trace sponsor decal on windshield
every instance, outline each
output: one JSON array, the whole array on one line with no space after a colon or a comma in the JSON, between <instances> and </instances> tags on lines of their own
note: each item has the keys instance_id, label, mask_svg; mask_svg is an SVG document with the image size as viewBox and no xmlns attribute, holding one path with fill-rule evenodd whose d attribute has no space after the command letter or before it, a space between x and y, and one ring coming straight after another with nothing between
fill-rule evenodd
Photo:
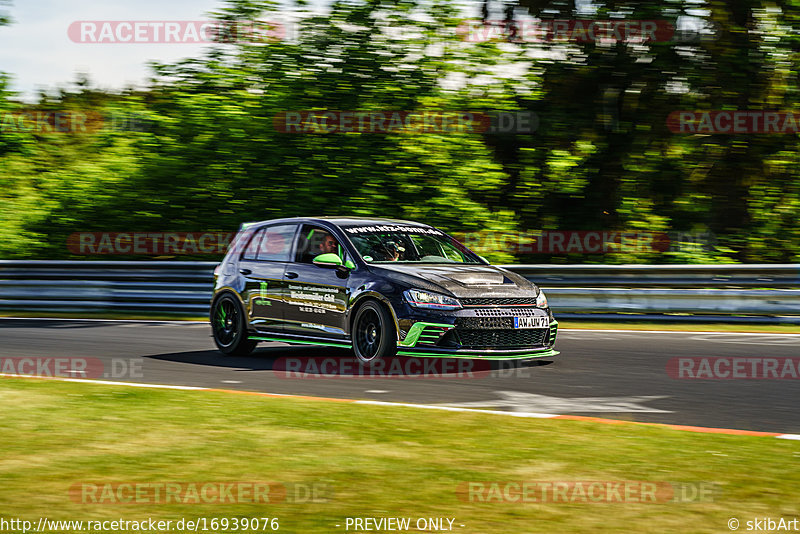
<instances>
[{"instance_id":1,"label":"sponsor decal on windshield","mask_svg":"<svg viewBox=\"0 0 800 534\"><path fill-rule=\"evenodd\" d=\"M374 225L372 226L367 226L344 228L347 233L352 234L387 233L385 232L402 233L409 233L431 235L444 235L444 233L434 228L410 226L390 225Z\"/></svg>"}]
</instances>

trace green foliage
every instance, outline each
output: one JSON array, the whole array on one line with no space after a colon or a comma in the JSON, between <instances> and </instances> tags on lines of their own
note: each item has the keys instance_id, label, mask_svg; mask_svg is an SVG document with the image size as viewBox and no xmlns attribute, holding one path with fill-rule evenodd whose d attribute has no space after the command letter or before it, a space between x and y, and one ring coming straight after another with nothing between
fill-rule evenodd
<instances>
[{"instance_id":1,"label":"green foliage","mask_svg":"<svg viewBox=\"0 0 800 534\"><path fill-rule=\"evenodd\" d=\"M282 41L219 43L206 56L167 65L154 64L152 84L147 90L110 93L96 90L84 79L74 88L43 96L36 109L97 112L110 121L134 118L134 123L87 133L47 134L0 130L0 257L67 257L66 236L77 231L231 231L244 221L302 215L370 215L422 220L454 232L504 233L555 230L704 233L715 237L715 247L683 246L670 251L625 250L596 255L514 256L514 250L480 250L491 260L501 262L798 262L800 235L796 215L800 202L797 135L675 135L666 128L666 117L675 110L750 109L798 111L798 6L796 0L767 5L759 2L711 3L703 13L686 1L593 3L594 17L673 21L691 12L696 23L708 23L701 38L689 43L473 43L456 36L460 14L455 2L371 0L367 2L334 2L328 14L303 13L297 30ZM274 123L281 112L305 110L370 111L400 110L535 111L540 121L535 133L492 135L477 132L375 133L282 133ZM280 6L270 1L230 0L215 16L231 24L275 18ZM521 4L534 16L564 18L587 17L571 3L527 0ZM4 77L0 81L0 112L21 110Z\"/></svg>"}]
</instances>

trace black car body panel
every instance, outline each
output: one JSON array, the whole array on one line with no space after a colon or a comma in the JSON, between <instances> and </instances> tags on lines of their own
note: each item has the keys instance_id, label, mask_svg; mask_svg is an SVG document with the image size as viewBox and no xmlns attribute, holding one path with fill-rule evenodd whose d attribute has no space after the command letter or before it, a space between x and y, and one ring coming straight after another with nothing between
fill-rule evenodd
<instances>
[{"instance_id":1,"label":"black car body panel","mask_svg":"<svg viewBox=\"0 0 800 534\"><path fill-rule=\"evenodd\" d=\"M215 272L215 286L212 302L224 293L233 293L240 302L247 317L248 337L255 340L273 340L342 346L351 346L353 314L365 300L376 300L388 309L395 324L398 353L407 355L494 358L500 359L553 356L557 325L549 307L536 307L539 288L528 280L512 272L489 264L443 232L419 223L386 219L334 218L283 218L244 225ZM407 229L407 235L417 240L417 234L435 233L438 239L452 240L454 250L474 263L434 262L438 256L424 256L425 263L379 261L361 254L351 238L356 233L395 227ZM333 268L321 266L310 261L312 244L327 233L338 241L338 255L349 265ZM418 290L457 299L462 307L456 309L427 309L412 305L405 294L406 290ZM417 247L409 239L405 247Z\"/></svg>"}]
</instances>

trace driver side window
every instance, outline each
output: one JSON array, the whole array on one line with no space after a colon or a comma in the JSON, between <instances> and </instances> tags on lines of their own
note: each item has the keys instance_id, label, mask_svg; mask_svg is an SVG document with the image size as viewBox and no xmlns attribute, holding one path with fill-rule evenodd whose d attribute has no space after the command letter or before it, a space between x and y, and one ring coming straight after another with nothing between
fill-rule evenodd
<instances>
[{"instance_id":1,"label":"driver side window","mask_svg":"<svg viewBox=\"0 0 800 534\"><path fill-rule=\"evenodd\" d=\"M314 258L322 254L337 254L344 262L346 259L346 253L336 237L332 235L329 231L321 227L307 224L302 228L298 238L299 239L295 261L299 263L313 263Z\"/></svg>"}]
</instances>

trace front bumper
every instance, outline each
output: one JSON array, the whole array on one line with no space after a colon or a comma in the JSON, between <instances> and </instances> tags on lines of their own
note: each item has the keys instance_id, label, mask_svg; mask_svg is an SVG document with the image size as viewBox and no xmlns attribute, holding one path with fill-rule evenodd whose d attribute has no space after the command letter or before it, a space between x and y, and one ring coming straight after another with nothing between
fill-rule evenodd
<instances>
[{"instance_id":1,"label":"front bumper","mask_svg":"<svg viewBox=\"0 0 800 534\"><path fill-rule=\"evenodd\" d=\"M402 318L399 322L398 354L425 357L455 357L489 359L524 359L550 357L560 354L553 347L557 334L558 324L549 310L527 307L521 308L466 308L450 314L434 313L421 315L416 313L411 317ZM547 315L550 320L550 327L545 329L513 329L514 316Z\"/></svg>"},{"instance_id":2,"label":"front bumper","mask_svg":"<svg viewBox=\"0 0 800 534\"><path fill-rule=\"evenodd\" d=\"M416 348L405 349L399 348L397 354L403 356L426 357L433 357L440 358L444 357L455 358L481 359L486 360L523 360L554 357L561 353L549 348L529 350L524 349L516 350L502 350L492 351L486 350L478 351L474 351L463 349L457 350L435 349L422 349L415 347Z\"/></svg>"}]
</instances>

